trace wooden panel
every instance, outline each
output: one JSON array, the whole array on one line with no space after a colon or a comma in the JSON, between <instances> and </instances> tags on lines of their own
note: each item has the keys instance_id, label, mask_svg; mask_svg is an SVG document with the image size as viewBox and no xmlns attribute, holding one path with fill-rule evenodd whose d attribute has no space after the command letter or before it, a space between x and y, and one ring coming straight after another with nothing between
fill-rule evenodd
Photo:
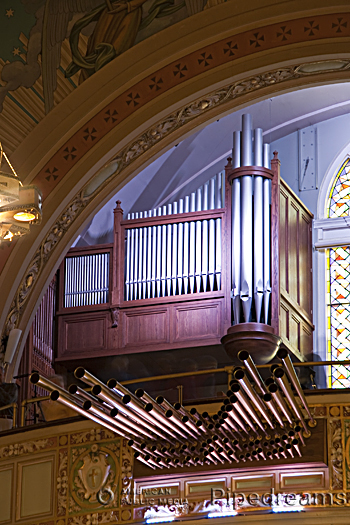
<instances>
[{"instance_id":1,"label":"wooden panel","mask_svg":"<svg viewBox=\"0 0 350 525\"><path fill-rule=\"evenodd\" d=\"M123 343L124 347L147 344L153 344L169 342L169 308L160 307L149 309L128 309L122 313Z\"/></svg>"},{"instance_id":2,"label":"wooden panel","mask_svg":"<svg viewBox=\"0 0 350 525\"><path fill-rule=\"evenodd\" d=\"M300 352L300 321L294 314L290 315L290 336L289 338L290 344Z\"/></svg>"},{"instance_id":3,"label":"wooden panel","mask_svg":"<svg viewBox=\"0 0 350 525\"><path fill-rule=\"evenodd\" d=\"M286 193L281 190L280 195L280 244L279 248L280 262L279 266L280 268L280 286L287 290L288 288L287 258L288 234L288 197Z\"/></svg>"},{"instance_id":4,"label":"wooden panel","mask_svg":"<svg viewBox=\"0 0 350 525\"><path fill-rule=\"evenodd\" d=\"M312 316L312 287L310 290L310 283L312 283L312 255L311 232L311 217L302 212L300 219L299 226L300 249L299 258L300 262L299 287L300 299L299 304L311 318Z\"/></svg>"},{"instance_id":5,"label":"wooden panel","mask_svg":"<svg viewBox=\"0 0 350 525\"><path fill-rule=\"evenodd\" d=\"M312 215L282 179L280 185L280 284L280 301L279 324L279 334L290 349L300 358L312 351L312 332L314 328L312 322L312 238L311 231Z\"/></svg>"},{"instance_id":6,"label":"wooden panel","mask_svg":"<svg viewBox=\"0 0 350 525\"><path fill-rule=\"evenodd\" d=\"M84 352L101 349L102 350L106 348L106 313L94 312L96 313L69 315L71 316L63 316L59 318L58 331L59 335L58 340L58 351L59 355L68 353L77 355L78 354L84 355Z\"/></svg>"},{"instance_id":7,"label":"wooden panel","mask_svg":"<svg viewBox=\"0 0 350 525\"><path fill-rule=\"evenodd\" d=\"M191 306L185 305L175 307L175 313L174 317L175 327L175 341L182 341L194 339L204 339L210 337L219 337L221 334L221 303L212 303L214 304L196 305Z\"/></svg>"},{"instance_id":8,"label":"wooden panel","mask_svg":"<svg viewBox=\"0 0 350 525\"><path fill-rule=\"evenodd\" d=\"M280 315L280 336L289 340L289 312L288 307L283 304L281 304Z\"/></svg>"},{"instance_id":9,"label":"wooden panel","mask_svg":"<svg viewBox=\"0 0 350 525\"><path fill-rule=\"evenodd\" d=\"M288 271L288 287L287 289L291 297L299 304L299 288L298 284L299 276L299 216L298 209L294 205L293 201L291 201L288 211L288 253L287 257Z\"/></svg>"}]
</instances>

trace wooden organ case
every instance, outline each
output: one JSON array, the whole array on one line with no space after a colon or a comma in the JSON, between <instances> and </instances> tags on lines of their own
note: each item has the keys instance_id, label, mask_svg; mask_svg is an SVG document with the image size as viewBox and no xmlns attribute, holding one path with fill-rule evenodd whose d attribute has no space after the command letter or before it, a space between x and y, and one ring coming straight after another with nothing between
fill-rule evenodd
<instances>
[{"instance_id":1,"label":"wooden organ case","mask_svg":"<svg viewBox=\"0 0 350 525\"><path fill-rule=\"evenodd\" d=\"M86 358L143 352L223 344L233 360L240 349L247 347L257 363L266 363L271 359L281 343L299 360L309 359L312 352L312 215L280 177L280 163L275 152L272 161L268 145L262 143L262 129L252 131L250 115L243 115L242 132L234 132L233 159L229 158L224 172L219 173L191 195L154 210L133 213L125 220L119 200L114 211L114 244L71 249L61 265L57 321L57 362L66 362ZM264 352L267 338L273 347Z\"/></svg>"}]
</instances>

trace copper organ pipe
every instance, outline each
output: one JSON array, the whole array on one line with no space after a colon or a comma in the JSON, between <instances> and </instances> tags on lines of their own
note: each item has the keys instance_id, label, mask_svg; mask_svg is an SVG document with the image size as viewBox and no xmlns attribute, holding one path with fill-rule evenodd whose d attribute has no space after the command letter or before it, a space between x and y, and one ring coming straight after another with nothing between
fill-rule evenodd
<instances>
[{"instance_id":1,"label":"copper organ pipe","mask_svg":"<svg viewBox=\"0 0 350 525\"><path fill-rule=\"evenodd\" d=\"M102 384L102 388L100 384L95 384L92 389L92 393L103 399L107 403L112 407L117 409L125 415L135 420L136 422L145 427L150 431L153 432L162 438L162 435L159 431L156 426L151 424L144 418L139 417L137 413L126 406L118 399L114 393Z\"/></svg>"},{"instance_id":2,"label":"copper organ pipe","mask_svg":"<svg viewBox=\"0 0 350 525\"><path fill-rule=\"evenodd\" d=\"M238 381L252 401L254 406L257 407L260 412L272 430L275 428L273 423L270 418L264 405L264 404L254 390L246 376L244 370L237 370L234 375L234 376Z\"/></svg>"},{"instance_id":3,"label":"copper organ pipe","mask_svg":"<svg viewBox=\"0 0 350 525\"><path fill-rule=\"evenodd\" d=\"M131 396L124 395L122 399L122 403L127 406L129 405L139 416L145 420L144 426L150 429L160 437L164 437L164 434L161 433L157 427L163 430L163 432L168 432L167 428L163 426L159 423L157 419L153 418L153 416L146 411L142 405L142 407L138 404L139 400L137 398L137 402L132 399ZM148 426L146 425L148 421ZM171 436L175 438L177 437Z\"/></svg>"},{"instance_id":4,"label":"copper organ pipe","mask_svg":"<svg viewBox=\"0 0 350 525\"><path fill-rule=\"evenodd\" d=\"M277 384L273 383L268 386L269 393L271 393L276 403L286 418L289 424L292 425L293 423L292 417L288 408L278 389Z\"/></svg>"},{"instance_id":5,"label":"copper organ pipe","mask_svg":"<svg viewBox=\"0 0 350 525\"><path fill-rule=\"evenodd\" d=\"M286 397L294 412L300 421L304 429L307 436L312 435L306 424L302 415L301 411L292 391L283 369L281 368L276 368L274 372L275 377L277 381L284 393Z\"/></svg>"},{"instance_id":6,"label":"copper organ pipe","mask_svg":"<svg viewBox=\"0 0 350 525\"><path fill-rule=\"evenodd\" d=\"M284 348L280 348L277 353L278 357L281 359L284 366L291 381L310 419L309 425L313 427L316 426L316 421L313 417L308 406L306 399L301 386L298 378L287 350Z\"/></svg>"},{"instance_id":7,"label":"copper organ pipe","mask_svg":"<svg viewBox=\"0 0 350 525\"><path fill-rule=\"evenodd\" d=\"M68 392L72 395L77 395L82 398L81 402L83 402L83 399L98 402L102 402L96 398L88 392L87 392L78 386L74 384L70 384L68 388Z\"/></svg>"},{"instance_id":8,"label":"copper organ pipe","mask_svg":"<svg viewBox=\"0 0 350 525\"><path fill-rule=\"evenodd\" d=\"M239 414L249 427L251 429L256 433L258 434L252 421L250 417L247 413L244 407L239 401L238 397L234 394L232 394L229 399L232 404L234 408Z\"/></svg>"},{"instance_id":9,"label":"copper organ pipe","mask_svg":"<svg viewBox=\"0 0 350 525\"><path fill-rule=\"evenodd\" d=\"M58 401L62 404L75 411L84 417L88 418L96 423L105 427L116 434L124 438L130 439L130 436L122 432L115 427L111 425L90 413L86 411L78 405L71 401L70 397L61 392L57 390L53 390L50 394L50 399L53 401Z\"/></svg>"},{"instance_id":10,"label":"copper organ pipe","mask_svg":"<svg viewBox=\"0 0 350 525\"><path fill-rule=\"evenodd\" d=\"M250 416L264 433L267 434L266 430L257 416L249 401L241 391L240 385L232 385L232 390L237 397L239 401L243 406L245 410L249 413Z\"/></svg>"},{"instance_id":11,"label":"copper organ pipe","mask_svg":"<svg viewBox=\"0 0 350 525\"><path fill-rule=\"evenodd\" d=\"M300 425L296 425L294 428L295 432L297 433L299 438L301 442L304 447L306 446L304 438L302 431L302 427L301 429Z\"/></svg>"},{"instance_id":12,"label":"copper organ pipe","mask_svg":"<svg viewBox=\"0 0 350 525\"><path fill-rule=\"evenodd\" d=\"M175 426L170 420L166 418L164 414L160 413L157 411L152 403L146 403L148 404L145 406L145 410L149 413L153 413L151 414L157 419L159 424L160 424L164 427L166 427L166 432L170 435L175 439L178 439L175 433L179 434L183 439L187 439L187 437L180 429L180 428Z\"/></svg>"},{"instance_id":13,"label":"copper organ pipe","mask_svg":"<svg viewBox=\"0 0 350 525\"><path fill-rule=\"evenodd\" d=\"M250 375L257 385L259 389L261 394L267 394L267 389L261 376L258 371L254 362L248 352L242 349L238 354L239 360L244 364Z\"/></svg>"},{"instance_id":14,"label":"copper organ pipe","mask_svg":"<svg viewBox=\"0 0 350 525\"><path fill-rule=\"evenodd\" d=\"M263 395L263 399L264 401L271 411L281 427L281 428L285 428L285 427L284 423L277 410L275 406L272 401L272 395L269 393Z\"/></svg>"}]
</instances>

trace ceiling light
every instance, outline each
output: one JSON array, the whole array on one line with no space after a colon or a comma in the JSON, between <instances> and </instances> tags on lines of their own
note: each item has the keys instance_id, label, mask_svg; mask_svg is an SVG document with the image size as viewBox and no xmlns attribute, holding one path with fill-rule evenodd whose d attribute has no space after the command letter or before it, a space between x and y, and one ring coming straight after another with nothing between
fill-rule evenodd
<instances>
[{"instance_id":1,"label":"ceiling light","mask_svg":"<svg viewBox=\"0 0 350 525\"><path fill-rule=\"evenodd\" d=\"M36 217L34 213L30 211L26 211L22 212L19 212L14 214L13 217L15 220L22 222L30 222L34 220L35 220Z\"/></svg>"},{"instance_id":2,"label":"ceiling light","mask_svg":"<svg viewBox=\"0 0 350 525\"><path fill-rule=\"evenodd\" d=\"M10 242L14 237L18 237L29 233L31 224L38 223L41 221L42 204L41 194L35 186L23 186L8 158L4 151L0 142L0 245L2 241ZM2 170L2 162L4 158L12 172L12 174Z\"/></svg>"}]
</instances>

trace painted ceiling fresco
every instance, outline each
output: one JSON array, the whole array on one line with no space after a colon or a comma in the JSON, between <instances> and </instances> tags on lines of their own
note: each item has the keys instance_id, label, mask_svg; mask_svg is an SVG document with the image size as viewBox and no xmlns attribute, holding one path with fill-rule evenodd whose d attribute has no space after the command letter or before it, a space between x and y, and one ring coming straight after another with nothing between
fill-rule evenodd
<instances>
[{"instance_id":1,"label":"painted ceiling fresco","mask_svg":"<svg viewBox=\"0 0 350 525\"><path fill-rule=\"evenodd\" d=\"M0 15L0 34L2 35L0 49L0 139L9 153L13 152L16 148L41 119L82 82L115 58L139 42L165 28L212 5L219 4L221 0L210 0L206 6L206 0L8 0L1 2ZM15 117L16 129L12 126Z\"/></svg>"}]
</instances>

